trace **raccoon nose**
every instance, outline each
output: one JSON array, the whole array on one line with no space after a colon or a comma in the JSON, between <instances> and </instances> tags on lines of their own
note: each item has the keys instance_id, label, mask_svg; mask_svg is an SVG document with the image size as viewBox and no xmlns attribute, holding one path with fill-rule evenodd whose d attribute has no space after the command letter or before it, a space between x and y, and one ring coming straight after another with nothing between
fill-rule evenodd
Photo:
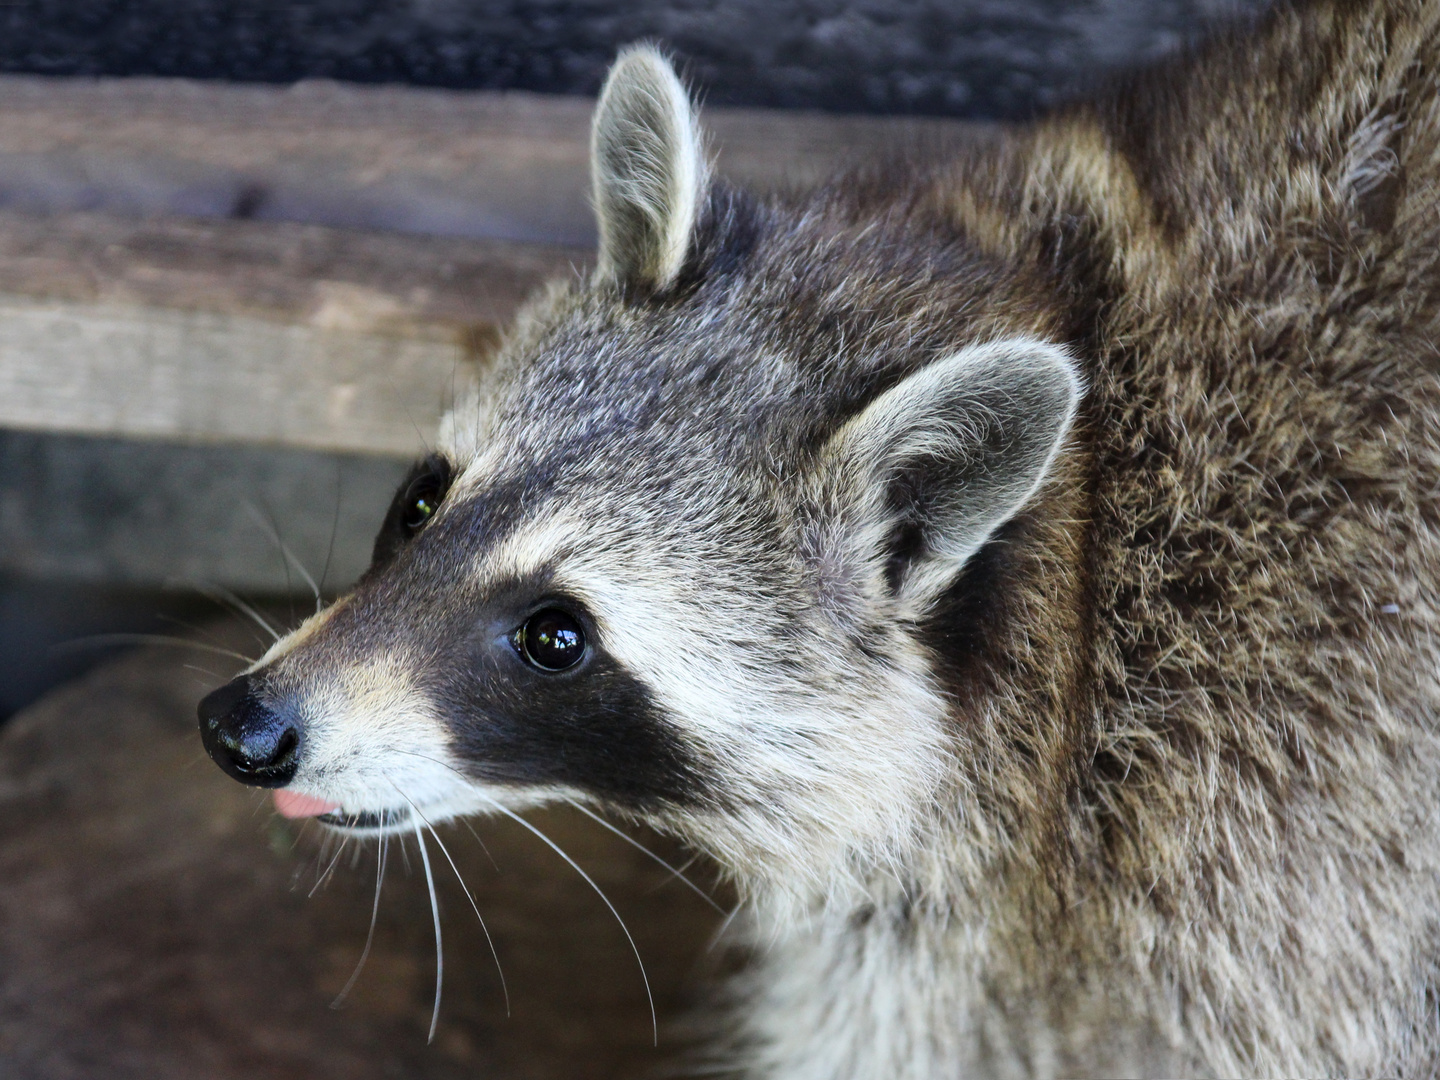
<instances>
[{"instance_id":1,"label":"raccoon nose","mask_svg":"<svg viewBox=\"0 0 1440 1080\"><path fill-rule=\"evenodd\" d=\"M230 776L248 785L278 789L289 783L297 770L298 729L261 701L255 693L248 676L241 676L202 698L197 708L203 745L214 761Z\"/></svg>"}]
</instances>

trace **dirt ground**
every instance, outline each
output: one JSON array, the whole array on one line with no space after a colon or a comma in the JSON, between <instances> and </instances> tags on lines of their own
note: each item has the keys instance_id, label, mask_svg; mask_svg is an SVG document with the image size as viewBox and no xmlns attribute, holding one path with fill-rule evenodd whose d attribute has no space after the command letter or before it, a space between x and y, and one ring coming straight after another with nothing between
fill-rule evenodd
<instances>
[{"instance_id":1,"label":"dirt ground","mask_svg":"<svg viewBox=\"0 0 1440 1080\"><path fill-rule=\"evenodd\" d=\"M456 878L432 843L443 919L444 992L437 1038L427 1046L435 978L434 930L416 842L391 855L369 960L342 1008L329 1007L360 957L371 915L377 863L374 843L342 852L327 882L314 887L325 866L318 826L299 829L275 815L264 796L228 781L203 755L193 719L195 702L226 670L213 658L169 650L132 653L47 696L0 729L0 1075L42 1080L79 1078L368 1080L372 1078L599 1078L647 1076L668 1071L684 1048L675 1023L700 990L720 916L653 861L575 812L546 812L531 819L588 870L624 917L644 961L660 1020L657 1049L640 968L619 925L587 885L542 843L511 822L487 821L439 830L492 933L511 999L508 1017L494 959ZM686 857L656 837L633 834L672 860ZM691 876L707 882L703 864Z\"/></svg>"}]
</instances>

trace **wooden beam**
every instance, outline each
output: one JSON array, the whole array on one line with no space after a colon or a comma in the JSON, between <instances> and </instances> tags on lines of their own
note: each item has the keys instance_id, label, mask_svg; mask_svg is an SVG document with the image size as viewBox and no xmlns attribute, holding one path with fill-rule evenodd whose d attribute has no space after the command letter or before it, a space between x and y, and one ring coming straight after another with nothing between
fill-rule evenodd
<instances>
[{"instance_id":1,"label":"wooden beam","mask_svg":"<svg viewBox=\"0 0 1440 1080\"><path fill-rule=\"evenodd\" d=\"M525 296L549 278L583 270L594 231L586 199L588 99L308 83L286 88L147 79L90 80L0 76L0 427L207 442L241 441L335 451L409 455L418 450ZM848 161L907 145L974 138L976 129L952 122L714 110L705 114L722 172L759 189L813 182Z\"/></svg>"},{"instance_id":2,"label":"wooden beam","mask_svg":"<svg viewBox=\"0 0 1440 1080\"><path fill-rule=\"evenodd\" d=\"M201 441L236 441L408 456L420 450L450 400L474 379L477 366L523 298L550 277L578 272L590 257L582 250L494 241L378 234L281 223L130 220L96 215L29 216L0 213L0 427Z\"/></svg>"},{"instance_id":3,"label":"wooden beam","mask_svg":"<svg viewBox=\"0 0 1440 1080\"><path fill-rule=\"evenodd\" d=\"M581 245L593 244L594 228L587 201L590 99L522 93L466 92L306 81L287 88L160 79L61 79L36 76L0 76L0 208L50 212L79 210L301 221L339 226ZM984 126L939 119L845 116L760 110L706 109L702 115L721 173L760 189L815 182L848 162L909 146L972 139Z\"/></svg>"}]
</instances>

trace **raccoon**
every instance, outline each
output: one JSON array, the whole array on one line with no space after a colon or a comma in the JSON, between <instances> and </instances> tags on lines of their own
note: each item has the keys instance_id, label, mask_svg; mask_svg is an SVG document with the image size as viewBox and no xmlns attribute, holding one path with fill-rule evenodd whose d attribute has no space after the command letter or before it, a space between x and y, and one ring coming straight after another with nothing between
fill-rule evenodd
<instances>
[{"instance_id":1,"label":"raccoon","mask_svg":"<svg viewBox=\"0 0 1440 1080\"><path fill-rule=\"evenodd\" d=\"M621 53L596 108L592 150L599 261L585 279L553 286L522 313L477 393L458 404L388 512L363 579L199 706L203 739L221 769L338 829L371 834L568 798L651 824L713 855L743 897L731 934L754 954L731 988L712 1067L775 1080L1105 1075L1433 1075L1440 1066L1440 355L1435 344L1440 295L1440 3L1336 1L1282 9L1097 97L973 146L863 167L811 192L750 195L712 174L693 104L664 55L648 46Z\"/></svg>"}]
</instances>

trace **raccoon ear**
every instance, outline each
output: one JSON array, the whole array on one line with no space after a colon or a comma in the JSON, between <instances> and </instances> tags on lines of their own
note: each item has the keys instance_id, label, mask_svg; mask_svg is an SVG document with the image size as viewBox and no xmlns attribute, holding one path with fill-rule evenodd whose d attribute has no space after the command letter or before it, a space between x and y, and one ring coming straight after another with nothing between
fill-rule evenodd
<instances>
[{"instance_id":1,"label":"raccoon ear","mask_svg":"<svg viewBox=\"0 0 1440 1080\"><path fill-rule=\"evenodd\" d=\"M684 263L708 184L708 167L696 118L687 93L668 61L654 47L641 45L623 49L609 73L593 120L591 150L593 199L599 227L598 277L620 285L637 285L660 291L673 283Z\"/></svg>"},{"instance_id":2,"label":"raccoon ear","mask_svg":"<svg viewBox=\"0 0 1440 1080\"><path fill-rule=\"evenodd\" d=\"M949 587L969 559L997 529L1021 510L1044 480L1074 417L1083 389L1074 361L1061 347L1033 340L1006 340L968 347L925 367L878 397L834 436L826 449L836 493L860 524L861 557L880 561L890 593L910 606L925 607Z\"/></svg>"}]
</instances>

